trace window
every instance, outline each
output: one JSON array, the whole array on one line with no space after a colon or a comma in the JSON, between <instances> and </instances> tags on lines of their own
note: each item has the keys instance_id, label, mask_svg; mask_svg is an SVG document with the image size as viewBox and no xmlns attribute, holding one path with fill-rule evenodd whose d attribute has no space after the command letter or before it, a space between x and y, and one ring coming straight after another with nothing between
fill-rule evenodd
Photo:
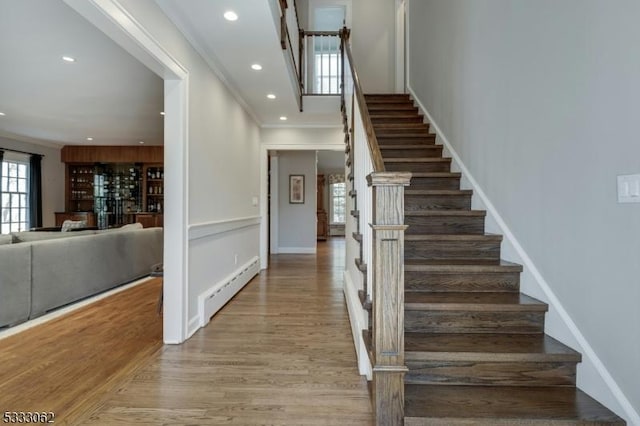
<instances>
[{"instance_id":1,"label":"window","mask_svg":"<svg viewBox=\"0 0 640 426\"><path fill-rule=\"evenodd\" d=\"M314 94L340 94L341 72L341 56L339 52L335 53L315 53L315 75Z\"/></svg>"},{"instance_id":2,"label":"window","mask_svg":"<svg viewBox=\"0 0 640 426\"><path fill-rule=\"evenodd\" d=\"M334 183L330 184L330 192L331 224L344 224L346 219L345 215L346 201L346 185L343 181L342 183Z\"/></svg>"},{"instance_id":3,"label":"window","mask_svg":"<svg viewBox=\"0 0 640 426\"><path fill-rule=\"evenodd\" d=\"M1 196L0 203L0 230L2 234L28 230L29 226L28 183L28 163L18 161L4 160L2 164L0 179L0 192Z\"/></svg>"}]
</instances>

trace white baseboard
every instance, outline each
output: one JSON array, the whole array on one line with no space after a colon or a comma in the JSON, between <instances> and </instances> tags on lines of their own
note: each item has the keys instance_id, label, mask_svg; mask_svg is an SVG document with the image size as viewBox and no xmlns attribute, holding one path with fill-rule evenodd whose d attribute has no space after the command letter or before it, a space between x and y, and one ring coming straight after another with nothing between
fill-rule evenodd
<instances>
[{"instance_id":1,"label":"white baseboard","mask_svg":"<svg viewBox=\"0 0 640 426\"><path fill-rule=\"evenodd\" d=\"M316 248L315 246L313 247L279 247L278 250L278 254L316 254Z\"/></svg>"},{"instance_id":2,"label":"white baseboard","mask_svg":"<svg viewBox=\"0 0 640 426\"><path fill-rule=\"evenodd\" d=\"M351 279L348 270L344 270L344 291L351 327L353 339L358 361L359 373L366 376L369 381L372 377L372 369L365 344L361 332L367 328L367 320L358 295L358 290Z\"/></svg>"},{"instance_id":3,"label":"white baseboard","mask_svg":"<svg viewBox=\"0 0 640 426\"><path fill-rule=\"evenodd\" d=\"M185 340L187 340L195 334L195 333L200 327L200 323L201 323L199 315L196 315L189 320L187 328L187 335Z\"/></svg>"},{"instance_id":4,"label":"white baseboard","mask_svg":"<svg viewBox=\"0 0 640 426\"><path fill-rule=\"evenodd\" d=\"M260 271L260 260L258 256L255 256L245 264L198 296L198 308L197 325L196 330L207 325L211 317L217 312ZM191 328L191 320L190 322L190 330Z\"/></svg>"},{"instance_id":5,"label":"white baseboard","mask_svg":"<svg viewBox=\"0 0 640 426\"><path fill-rule=\"evenodd\" d=\"M549 304L549 315L558 316L562 323L549 328L549 321L545 328L545 332L582 353L584 359L578 369L587 371L592 370L598 374L592 374L590 383L578 383L581 389L614 411L622 410L625 414L626 420L633 425L640 426L640 415L631 404L597 355L593 348L581 332L549 285L501 216L482 188L475 179L429 112L418 98L412 88L408 85L408 90L411 95L437 135L437 140L443 144L452 158L452 164L460 170L465 180L474 191L474 198L478 198L481 205L487 212L487 218L493 220L504 237L503 243L509 244L515 257L509 260L523 264L524 268L523 274L530 274L532 281L537 287L534 297L541 299ZM572 343L563 337L571 335ZM618 405L618 410L613 405ZM539 293L545 296L540 297Z\"/></svg>"}]
</instances>

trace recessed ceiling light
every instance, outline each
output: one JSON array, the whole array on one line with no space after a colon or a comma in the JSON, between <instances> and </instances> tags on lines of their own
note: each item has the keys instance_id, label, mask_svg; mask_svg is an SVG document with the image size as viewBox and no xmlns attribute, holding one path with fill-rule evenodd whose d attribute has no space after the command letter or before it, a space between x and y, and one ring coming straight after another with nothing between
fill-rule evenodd
<instances>
[{"instance_id":1,"label":"recessed ceiling light","mask_svg":"<svg viewBox=\"0 0 640 426\"><path fill-rule=\"evenodd\" d=\"M281 115L280 120L285 121L287 120L287 117L286 116L282 116Z\"/></svg>"},{"instance_id":2,"label":"recessed ceiling light","mask_svg":"<svg viewBox=\"0 0 640 426\"><path fill-rule=\"evenodd\" d=\"M62 56L62 59L67 62L75 62L76 60L75 58L68 56Z\"/></svg>"},{"instance_id":3,"label":"recessed ceiling light","mask_svg":"<svg viewBox=\"0 0 640 426\"><path fill-rule=\"evenodd\" d=\"M6 114L4 112L0 112L0 116L5 116Z\"/></svg>"},{"instance_id":4,"label":"recessed ceiling light","mask_svg":"<svg viewBox=\"0 0 640 426\"><path fill-rule=\"evenodd\" d=\"M223 14L224 18L229 21L235 21L238 19L238 15L234 12L232 11L228 11Z\"/></svg>"},{"instance_id":5,"label":"recessed ceiling light","mask_svg":"<svg viewBox=\"0 0 640 426\"><path fill-rule=\"evenodd\" d=\"M267 97L269 99L276 99L276 95L274 94L268 94Z\"/></svg>"},{"instance_id":6,"label":"recessed ceiling light","mask_svg":"<svg viewBox=\"0 0 640 426\"><path fill-rule=\"evenodd\" d=\"M86 140L89 141L93 141L93 137L87 137Z\"/></svg>"},{"instance_id":7,"label":"recessed ceiling light","mask_svg":"<svg viewBox=\"0 0 640 426\"><path fill-rule=\"evenodd\" d=\"M139 144L143 144L146 142L142 141L139 141Z\"/></svg>"},{"instance_id":8,"label":"recessed ceiling light","mask_svg":"<svg viewBox=\"0 0 640 426\"><path fill-rule=\"evenodd\" d=\"M164 116L165 114L165 112L163 111L159 113L161 114L160 115Z\"/></svg>"},{"instance_id":9,"label":"recessed ceiling light","mask_svg":"<svg viewBox=\"0 0 640 426\"><path fill-rule=\"evenodd\" d=\"M259 64L252 64L251 67L252 69L257 71L262 70L262 66Z\"/></svg>"}]
</instances>

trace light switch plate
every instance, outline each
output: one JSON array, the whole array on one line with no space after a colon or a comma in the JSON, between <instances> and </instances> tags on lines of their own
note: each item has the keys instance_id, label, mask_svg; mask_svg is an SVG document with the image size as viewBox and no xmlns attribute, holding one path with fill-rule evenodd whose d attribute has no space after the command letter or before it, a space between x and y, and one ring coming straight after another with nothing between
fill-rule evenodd
<instances>
[{"instance_id":1,"label":"light switch plate","mask_svg":"<svg viewBox=\"0 0 640 426\"><path fill-rule=\"evenodd\" d=\"M258 204L258 197L252 197L252 204L253 206L257 206Z\"/></svg>"},{"instance_id":2,"label":"light switch plate","mask_svg":"<svg viewBox=\"0 0 640 426\"><path fill-rule=\"evenodd\" d=\"M618 203L640 203L640 174L636 174L634 175L619 175L617 178L617 185Z\"/></svg>"}]
</instances>

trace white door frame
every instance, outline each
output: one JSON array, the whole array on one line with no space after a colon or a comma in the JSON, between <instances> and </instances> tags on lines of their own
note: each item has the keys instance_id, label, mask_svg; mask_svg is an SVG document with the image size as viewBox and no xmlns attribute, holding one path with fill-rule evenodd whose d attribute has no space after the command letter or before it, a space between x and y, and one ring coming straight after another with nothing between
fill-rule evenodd
<instances>
[{"instance_id":1,"label":"white door frame","mask_svg":"<svg viewBox=\"0 0 640 426\"><path fill-rule=\"evenodd\" d=\"M396 93L405 93L406 89L406 30L406 4L405 0L395 0L396 4L395 29L395 39L396 43L395 56L395 62L396 66L395 71L395 89Z\"/></svg>"},{"instance_id":2,"label":"white door frame","mask_svg":"<svg viewBox=\"0 0 640 426\"><path fill-rule=\"evenodd\" d=\"M165 177L164 242L164 272L163 285L164 303L163 326L163 339L166 344L178 344L187 339L188 245L188 178L187 174L188 154L188 103L189 75L188 70L165 49L117 0L63 0L70 6L150 69L164 79L164 133L165 137L164 152Z\"/></svg>"},{"instance_id":3,"label":"white door frame","mask_svg":"<svg viewBox=\"0 0 640 426\"><path fill-rule=\"evenodd\" d=\"M344 143L342 143L329 145L327 144L271 144L263 143L260 147L260 178L261 201L260 241L260 249L261 269L267 269L268 265L268 254L269 250L268 245L268 223L269 219L268 214L268 186L269 182L268 175L268 151L292 151L297 150L320 151L326 150L333 151L344 151ZM272 177L271 185L277 184L277 180Z\"/></svg>"}]
</instances>

